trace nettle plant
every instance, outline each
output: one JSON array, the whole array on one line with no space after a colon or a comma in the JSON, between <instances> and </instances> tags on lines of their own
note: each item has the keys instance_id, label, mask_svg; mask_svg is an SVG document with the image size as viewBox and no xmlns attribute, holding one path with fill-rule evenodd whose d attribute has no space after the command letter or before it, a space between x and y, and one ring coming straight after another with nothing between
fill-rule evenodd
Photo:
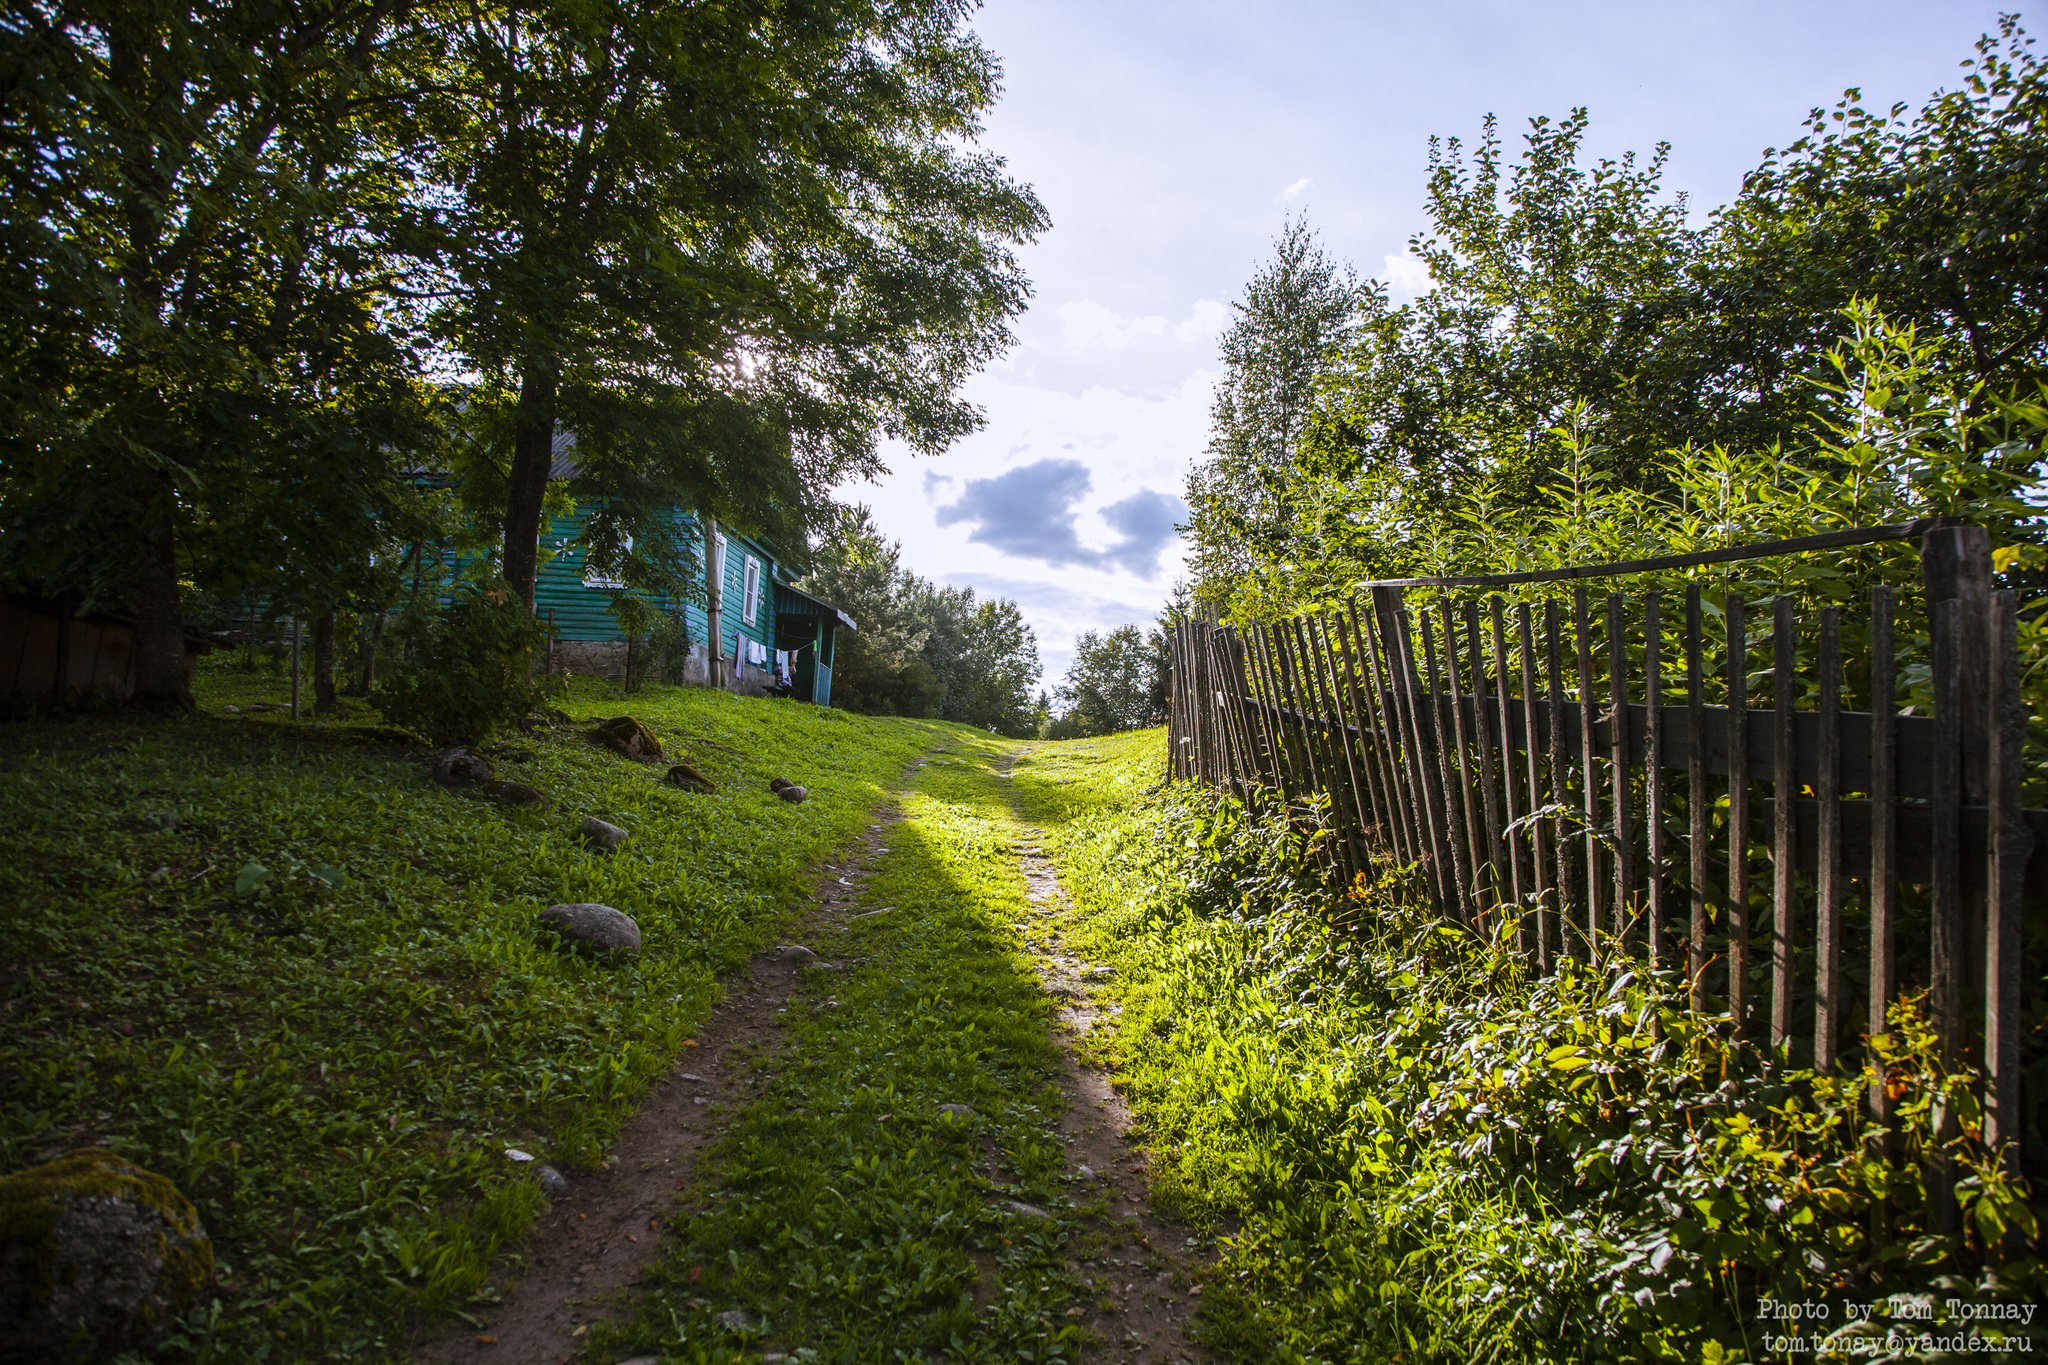
<instances>
[{"instance_id":1,"label":"nettle plant","mask_svg":"<svg viewBox=\"0 0 2048 1365\"><path fill-rule=\"evenodd\" d=\"M1509 924L1490 936L1432 916L1402 870L1356 885L1336 907L1312 864L1320 837L1287 816L1187 796L1183 903L1192 916L1235 926L1243 945L1234 987L1259 1002L1273 1055L1217 1082L1257 1216L1232 1255L1256 1283L1299 1304L1280 1331L1308 1356L1372 1341L1432 1358L1482 1342L1508 1358L1748 1360L1776 1357L1765 1337L1793 1330L1759 1316L1769 1303L1829 1306L1797 1331L1835 1336L1839 1351L1887 1352L1849 1340L1944 1321L1949 1300L1975 1305L2023 1299L2044 1287L2028 1191L1983 1148L1976 1075L1945 1068L1919 998L1901 1001L1873 1046L1885 1059L1896 1117L1888 1134L1870 1120L1863 1073L1776 1070L1754 1045L1729 1042L1724 1019L1693 1012L1680 978L1633 961L1569 962L1549 977L1528 972ZM1939 1153L1961 1169L1962 1234L1929 1232L1922 1168ZM1958 1323L1995 1351L1999 1326L1959 1316ZM1941 1109L1958 1119L1955 1138L1937 1141Z\"/></svg>"}]
</instances>

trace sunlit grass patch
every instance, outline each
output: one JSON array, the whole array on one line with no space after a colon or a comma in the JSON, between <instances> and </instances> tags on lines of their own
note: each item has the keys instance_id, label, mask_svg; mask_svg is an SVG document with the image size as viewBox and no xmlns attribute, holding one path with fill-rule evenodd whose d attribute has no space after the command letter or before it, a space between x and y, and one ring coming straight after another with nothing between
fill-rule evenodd
<instances>
[{"instance_id":1,"label":"sunlit grass patch","mask_svg":"<svg viewBox=\"0 0 2048 1365\"><path fill-rule=\"evenodd\" d=\"M1929 1235L1919 1179L1934 1097L1968 1092L1937 1072L1931 1032L1909 1009L1894 1018L1902 1160L1871 1158L1860 1077L1770 1071L1752 1054L1728 1059L1714 1025L1687 1010L1682 983L1638 969L1622 974L1571 966L1536 978L1513 950L1432 918L1393 877L1340 905L1290 829L1192 788L1155 789L1163 758L1156 734L1040 748L1019 777L1026 814L1047 823L1046 842L1075 901L1067 938L1114 967L1122 1012L1108 1050L1147 1133L1158 1198L1227 1235L1203 1304L1210 1341L1245 1358L1290 1361L1753 1361L1812 1358L1832 1332L1835 1358L1920 1358L1921 1347L1884 1348L1887 1332L1918 1340L1917 1307L1980 1359L2019 1358L2026 1333L2005 1317L2042 1290L2024 1191L1983 1170L1966 1183L1972 1216L1965 1239ZM1763 1302L1835 1305L1821 1332L1789 1331L1759 1318ZM1871 1209L1888 1199L1891 1220L1877 1236ZM1859 1288L1860 1321L1840 1307Z\"/></svg>"},{"instance_id":2,"label":"sunlit grass patch","mask_svg":"<svg viewBox=\"0 0 2048 1365\"><path fill-rule=\"evenodd\" d=\"M929 1353L965 1360L1073 1360L1078 1336L1066 1315L1078 1291L1062 1260L1069 1220L1049 1005L1017 954L1025 892L1014 852L1017 830L991 766L1003 745L981 738L957 744L920 774L859 909L894 908L809 944L845 971L811 970L793 1000L781 1053L705 1168L701 1195L677 1224L678 1244L655 1275L658 1285L617 1354L657 1348L666 1360L738 1361L765 1347L824 1361L889 1361ZM969 1105L971 1117L941 1113L946 1104Z\"/></svg>"}]
</instances>

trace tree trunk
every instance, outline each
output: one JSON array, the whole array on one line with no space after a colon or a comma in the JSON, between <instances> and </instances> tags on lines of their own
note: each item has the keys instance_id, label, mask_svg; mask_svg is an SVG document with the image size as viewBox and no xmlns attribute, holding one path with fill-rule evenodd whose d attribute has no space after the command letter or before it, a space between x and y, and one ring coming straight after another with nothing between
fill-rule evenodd
<instances>
[{"instance_id":1,"label":"tree trunk","mask_svg":"<svg viewBox=\"0 0 2048 1365\"><path fill-rule=\"evenodd\" d=\"M161 479L164 485L161 509L164 522L155 535L139 536L139 577L131 598L136 622L136 686L132 702L142 707L184 709L192 706L186 674L182 605L177 579L174 539L170 521L173 514L168 479Z\"/></svg>"},{"instance_id":2,"label":"tree trunk","mask_svg":"<svg viewBox=\"0 0 2048 1365\"><path fill-rule=\"evenodd\" d=\"M546 487L552 462L559 371L553 356L542 358L530 358L522 371L520 394L515 412L513 457L508 479L503 551L503 573L508 584L518 593L529 611L533 609L538 565L538 537L543 516Z\"/></svg>"},{"instance_id":3,"label":"tree trunk","mask_svg":"<svg viewBox=\"0 0 2048 1365\"><path fill-rule=\"evenodd\" d=\"M374 683L376 661L388 613L388 608L379 608L361 652L361 668L359 676L350 694L359 697L368 697L371 693Z\"/></svg>"},{"instance_id":4,"label":"tree trunk","mask_svg":"<svg viewBox=\"0 0 2048 1365\"><path fill-rule=\"evenodd\" d=\"M338 706L334 678L335 630L335 614L331 609L321 613L313 622L313 682L315 699L314 710L316 715L330 713Z\"/></svg>"}]
</instances>

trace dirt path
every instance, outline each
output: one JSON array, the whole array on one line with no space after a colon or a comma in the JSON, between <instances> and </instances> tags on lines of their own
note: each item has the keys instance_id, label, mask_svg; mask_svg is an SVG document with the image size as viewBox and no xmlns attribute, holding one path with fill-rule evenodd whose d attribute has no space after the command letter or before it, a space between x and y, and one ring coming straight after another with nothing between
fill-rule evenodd
<instances>
[{"instance_id":1,"label":"dirt path","mask_svg":"<svg viewBox=\"0 0 2048 1365\"><path fill-rule=\"evenodd\" d=\"M1059 999L1063 1066L1060 1083L1069 1103L1061 1125L1070 1165L1093 1174L1093 1187L1078 1186L1075 1200L1085 1205L1092 1195L1101 1201L1103 1228L1074 1238L1077 1274L1095 1290L1094 1310L1086 1320L1103 1342L1093 1356L1103 1361L1176 1362L1209 1359L1193 1341L1203 1260L1191 1250L1189 1229L1157 1214L1150 1206L1144 1150L1129 1137L1132 1116L1105 1072L1077 1059L1077 1051L1091 1032L1115 1017L1096 998L1100 970L1070 954L1061 943L1058 922L1070 903L1039 843L1043 831L1019 817L1021 865L1031 906L1031 935L1039 950L1032 963L1048 993ZM1011 752L1002 772L1007 783L1020 750Z\"/></svg>"},{"instance_id":2,"label":"dirt path","mask_svg":"<svg viewBox=\"0 0 2048 1365\"><path fill-rule=\"evenodd\" d=\"M416 1359L426 1365L562 1365L577 1358L591 1324L625 1317L633 1304L636 1277L658 1255L667 1209L694 1178L696 1157L716 1139L728 1114L744 1104L756 1066L780 1049L780 1014L791 998L798 975L817 961L801 944L849 912L901 812L893 792L873 817L865 835L817 870L812 904L794 928L789 943L765 952L724 981L726 994L684 1050L676 1071L657 1087L616 1138L611 1162L600 1170L566 1172L571 1188L525 1238L523 1263L494 1274L492 1284L502 1296L481 1327L434 1338L416 1348Z\"/></svg>"}]
</instances>

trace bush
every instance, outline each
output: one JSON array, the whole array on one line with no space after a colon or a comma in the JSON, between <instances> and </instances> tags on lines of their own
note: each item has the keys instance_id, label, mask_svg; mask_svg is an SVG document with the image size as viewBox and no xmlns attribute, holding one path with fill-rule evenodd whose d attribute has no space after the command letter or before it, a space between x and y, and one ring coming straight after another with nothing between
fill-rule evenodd
<instances>
[{"instance_id":1,"label":"bush","mask_svg":"<svg viewBox=\"0 0 2048 1365\"><path fill-rule=\"evenodd\" d=\"M1897 1103L1890 1156L1880 1154L1854 1071L1771 1070L1752 1047L1728 1044L1720 1020L1689 1010L1683 981L1641 969L1613 973L1573 962L1553 976L1533 976L1514 945L1432 917L1398 871L1335 896L1312 849L1313 826L1182 787L1132 802L1157 761L1147 753L1115 794L1074 794L1105 750L1085 749L1024 787L1030 815L1103 802L1049 838L1082 917L1074 942L1116 968L1122 1007L1116 1051L1153 1153L1155 1189L1198 1222L1234 1229L1204 1300L1214 1343L1262 1359L1546 1362L1761 1361L1829 1342L1841 1357L1915 1357L1882 1346L1890 1332L1973 1338L1964 1348L1984 1358L2014 1358L2012 1306L2041 1292L2036 1223L2025 1185L2003 1177L1982 1147L1973 1075L1944 1070L1919 1000L1902 1003L1881 1039ZM1961 1235L1933 1234L1921 1163L1940 1146L1963 1173ZM1831 1318L1788 1322L1763 1317L1772 1304L1828 1305ZM1937 1139L1935 1111L1942 1105L1961 1119L1953 1141Z\"/></svg>"},{"instance_id":2,"label":"bush","mask_svg":"<svg viewBox=\"0 0 2048 1365\"><path fill-rule=\"evenodd\" d=\"M395 629L400 641L392 674L378 687L376 705L388 722L422 732L438 745L476 745L499 729L535 712L544 700L545 688L535 676L534 662L545 641L545 629L502 579L463 584L445 610L402 618Z\"/></svg>"}]
</instances>

